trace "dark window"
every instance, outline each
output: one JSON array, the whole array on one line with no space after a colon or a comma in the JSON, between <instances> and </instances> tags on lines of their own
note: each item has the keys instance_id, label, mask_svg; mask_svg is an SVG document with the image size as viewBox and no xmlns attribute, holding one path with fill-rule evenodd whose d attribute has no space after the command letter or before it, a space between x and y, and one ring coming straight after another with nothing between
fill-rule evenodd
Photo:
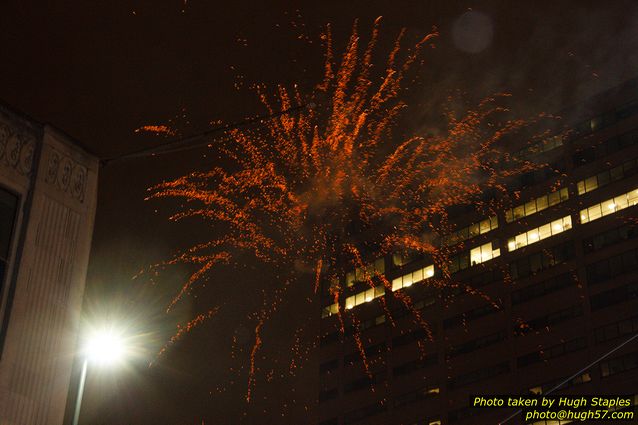
<instances>
[{"instance_id":1,"label":"dark window","mask_svg":"<svg viewBox=\"0 0 638 425\"><path fill-rule=\"evenodd\" d=\"M497 343L502 341L506 339L506 333L504 330L499 332L495 333L479 338L470 341L463 344L458 345L449 347L447 353L448 357L452 358L453 357L471 352Z\"/></svg>"},{"instance_id":2,"label":"dark window","mask_svg":"<svg viewBox=\"0 0 638 425\"><path fill-rule=\"evenodd\" d=\"M586 269L587 278L590 284L596 284L625 273L635 271L635 269L638 264L638 250L631 250L610 258L588 265Z\"/></svg>"},{"instance_id":3,"label":"dark window","mask_svg":"<svg viewBox=\"0 0 638 425\"><path fill-rule=\"evenodd\" d=\"M571 241L566 243L547 249L535 253L510 263L510 274L513 279L522 279L538 272L555 266L564 263L573 257L574 253L573 243Z\"/></svg>"},{"instance_id":4,"label":"dark window","mask_svg":"<svg viewBox=\"0 0 638 425\"><path fill-rule=\"evenodd\" d=\"M517 360L517 365L519 369L535 363L552 359L573 352L586 348L587 342L585 337L581 337L544 349L539 350L519 357Z\"/></svg>"},{"instance_id":5,"label":"dark window","mask_svg":"<svg viewBox=\"0 0 638 425\"><path fill-rule=\"evenodd\" d=\"M347 425L358 422L366 418L380 413L386 410L386 406L380 402L376 402L376 403L354 410L344 414L343 420L343 424Z\"/></svg>"},{"instance_id":6,"label":"dark window","mask_svg":"<svg viewBox=\"0 0 638 425\"><path fill-rule=\"evenodd\" d=\"M367 347L364 352L365 352L366 357L370 358L379 354L386 351L386 342L381 343L377 344ZM361 352L357 351L344 356L344 364L348 365L353 364L361 359Z\"/></svg>"},{"instance_id":7,"label":"dark window","mask_svg":"<svg viewBox=\"0 0 638 425\"><path fill-rule=\"evenodd\" d=\"M426 367L437 364L438 360L436 354L432 354L422 359L417 359L403 364L393 368L393 372L394 376L401 376Z\"/></svg>"},{"instance_id":8,"label":"dark window","mask_svg":"<svg viewBox=\"0 0 638 425\"><path fill-rule=\"evenodd\" d=\"M630 318L618 321L598 328L594 331L595 341L598 343L614 339L621 336L628 335L638 332L638 315Z\"/></svg>"},{"instance_id":9,"label":"dark window","mask_svg":"<svg viewBox=\"0 0 638 425\"><path fill-rule=\"evenodd\" d=\"M370 377L366 376L354 380L349 382L344 385L344 393L354 392L363 389L370 389L375 385L380 383L384 381L386 377L386 372L382 371L374 374Z\"/></svg>"},{"instance_id":10,"label":"dark window","mask_svg":"<svg viewBox=\"0 0 638 425\"><path fill-rule=\"evenodd\" d=\"M421 340L429 339L427 332L423 328L419 328L419 329L412 331L400 336L393 338L393 347L397 347L405 345Z\"/></svg>"},{"instance_id":11,"label":"dark window","mask_svg":"<svg viewBox=\"0 0 638 425\"><path fill-rule=\"evenodd\" d=\"M582 305L578 304L571 307L547 314L519 324L514 326L514 334L518 336L524 335L529 332L552 326L557 324L583 315L583 310Z\"/></svg>"},{"instance_id":12,"label":"dark window","mask_svg":"<svg viewBox=\"0 0 638 425\"><path fill-rule=\"evenodd\" d=\"M576 166L584 165L633 145L638 144L638 132L634 130L633 131L626 133L614 138L606 140L602 143L593 146L589 145L583 145L582 149L577 150L573 156L573 161Z\"/></svg>"},{"instance_id":13,"label":"dark window","mask_svg":"<svg viewBox=\"0 0 638 425\"><path fill-rule=\"evenodd\" d=\"M488 410L486 409L479 409L471 407L462 408L450 411L448 415L448 419L449 423L452 423L472 417L478 416Z\"/></svg>"},{"instance_id":14,"label":"dark window","mask_svg":"<svg viewBox=\"0 0 638 425\"><path fill-rule=\"evenodd\" d=\"M475 371L452 378L449 382L449 388L453 389L491 378L492 377L510 372L510 368L508 362L504 362L488 367L479 369Z\"/></svg>"},{"instance_id":15,"label":"dark window","mask_svg":"<svg viewBox=\"0 0 638 425\"><path fill-rule=\"evenodd\" d=\"M638 368L638 351L635 351L626 355L605 361L600 363L602 377L605 377L617 374L626 371Z\"/></svg>"},{"instance_id":16,"label":"dark window","mask_svg":"<svg viewBox=\"0 0 638 425\"><path fill-rule=\"evenodd\" d=\"M428 386L428 387L419 388L418 390L408 392L394 398L394 406L395 408L407 405L416 402L437 396L439 393L439 388L437 387Z\"/></svg>"},{"instance_id":17,"label":"dark window","mask_svg":"<svg viewBox=\"0 0 638 425\"><path fill-rule=\"evenodd\" d=\"M590 253L621 242L638 238L638 227L632 224L628 224L620 227L603 232L583 240L583 248L585 253Z\"/></svg>"},{"instance_id":18,"label":"dark window","mask_svg":"<svg viewBox=\"0 0 638 425\"><path fill-rule=\"evenodd\" d=\"M638 283L634 282L629 284L600 293L593 296L590 299L591 310L594 311L632 300L638 297Z\"/></svg>"},{"instance_id":19,"label":"dark window","mask_svg":"<svg viewBox=\"0 0 638 425\"><path fill-rule=\"evenodd\" d=\"M10 192L0 189L0 296L2 296L5 278L5 273L8 268L9 257L11 250L11 244L17 211L18 205L18 197Z\"/></svg>"},{"instance_id":20,"label":"dark window","mask_svg":"<svg viewBox=\"0 0 638 425\"><path fill-rule=\"evenodd\" d=\"M550 294L566 287L575 285L574 277L569 273L565 273L542 282L512 292L511 297L513 305L519 304Z\"/></svg>"},{"instance_id":21,"label":"dark window","mask_svg":"<svg viewBox=\"0 0 638 425\"><path fill-rule=\"evenodd\" d=\"M444 328L450 328L455 327L487 315L500 311L500 308L490 303L484 305L454 316L444 320L443 323Z\"/></svg>"}]
</instances>

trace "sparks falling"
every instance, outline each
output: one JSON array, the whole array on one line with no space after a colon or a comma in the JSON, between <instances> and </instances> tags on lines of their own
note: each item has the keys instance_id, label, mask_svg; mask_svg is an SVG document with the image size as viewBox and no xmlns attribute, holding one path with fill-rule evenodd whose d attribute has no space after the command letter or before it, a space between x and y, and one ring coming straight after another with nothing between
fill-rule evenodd
<instances>
[{"instance_id":1,"label":"sparks falling","mask_svg":"<svg viewBox=\"0 0 638 425\"><path fill-rule=\"evenodd\" d=\"M402 291L392 292L391 283L380 273L366 271L365 262L393 253L415 253L431 256L439 273L426 284L443 286L452 284L448 267L451 249L441 249L437 238L454 230L448 219L449 207L471 203L482 213L493 215L497 204L481 201L486 190L505 192L505 179L534 169L536 165L504 153L501 141L531 124L529 120L505 119L506 108L498 105L505 94L492 95L461 115L447 109L441 113L448 127L434 135L416 135L402 140L397 134L396 121L409 108L403 96L410 73L419 68L425 49L433 44L438 32L433 31L408 48L403 47L405 32L399 33L382 68L374 66L380 20L376 20L368 43L363 45L355 27L338 64L334 55L330 27L321 37L327 51L323 79L309 95L296 88L279 87L274 96L261 86L257 92L266 109L272 113L306 104L297 114L281 115L266 123L265 130L231 130L221 150L234 165L193 173L152 187L150 198L177 198L188 202L171 220L196 218L211 226L211 234L222 236L196 244L165 264L186 264L194 270L169 305L169 310L184 297L197 292L206 282L214 286L216 266L231 263L238 253L247 253L282 276L281 287L275 291L256 318L255 342L251 351L247 399L255 382L256 362L267 320L283 303L304 301L285 299L290 285L307 287L307 303L318 303L320 289L325 286L338 307L342 333L347 321L359 329L354 310L344 310L341 300L347 289L342 282L346 270L363 269L363 280L372 288L383 284L385 291L414 312L415 320L431 335L427 321L412 306L411 297ZM366 371L369 367L359 333L354 334ZM377 297L390 322L394 323L386 303L386 296ZM198 315L197 324L206 317ZM316 315L317 308L307 309Z\"/></svg>"}]
</instances>

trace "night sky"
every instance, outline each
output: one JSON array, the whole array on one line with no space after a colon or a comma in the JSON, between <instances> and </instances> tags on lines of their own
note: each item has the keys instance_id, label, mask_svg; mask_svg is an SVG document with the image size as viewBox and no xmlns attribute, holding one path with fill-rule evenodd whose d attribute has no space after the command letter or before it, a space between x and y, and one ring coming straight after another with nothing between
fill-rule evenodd
<instances>
[{"instance_id":1,"label":"night sky","mask_svg":"<svg viewBox=\"0 0 638 425\"><path fill-rule=\"evenodd\" d=\"M376 17L383 16L381 46L389 44L403 26L413 40L437 26L440 32L435 49L426 51L424 71L411 95L410 124L416 128L441 118L440 108L449 93L456 90L476 99L502 90L514 93L513 102L522 113L554 110L638 75L638 5L633 1L530 1L526 2L438 1L245 1L223 2L194 0L183 1L33 2L6 0L0 7L0 99L40 121L50 123L68 133L100 158L114 157L167 141L164 137L138 134L134 130L144 125L169 124L185 136L207 130L213 121L232 122L264 112L250 87L252 83L298 85L303 89L311 88L321 76L323 55L318 36L327 23L332 25L337 53L343 46L357 17L364 37ZM224 312L173 346L151 369L147 365L175 329L176 323L187 320L198 305L186 303L169 317L162 312L184 273L173 269L154 287L143 277L132 279L139 271L166 258L198 237L198 226L175 226L166 222L173 206L167 201L144 201L150 185L216 164L220 160L203 149L163 157L138 159L111 164L100 169L99 198L85 302L87 315L120 317L148 335L147 353L123 371L90 373L83 414L85 424L170 424L303 423L313 406L303 400L316 396L316 366L312 357L294 377L284 373L286 360L275 361L286 323L272 323L265 342L263 370L274 370L272 382L259 381L253 402L246 404L246 373L228 371L246 363L254 325L246 316L259 306L260 299L225 288L236 284L249 290L267 287L267 273L256 277L250 268L219 273L222 286L198 302L221 306ZM232 336L237 339L236 358L231 358Z\"/></svg>"}]
</instances>

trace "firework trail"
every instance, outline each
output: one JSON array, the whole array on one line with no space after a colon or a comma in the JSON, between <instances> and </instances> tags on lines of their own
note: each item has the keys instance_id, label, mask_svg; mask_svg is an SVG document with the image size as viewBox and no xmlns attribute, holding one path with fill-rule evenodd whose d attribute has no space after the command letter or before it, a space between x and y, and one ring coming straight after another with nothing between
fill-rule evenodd
<instances>
[{"instance_id":1,"label":"firework trail","mask_svg":"<svg viewBox=\"0 0 638 425\"><path fill-rule=\"evenodd\" d=\"M316 302L321 287L332 281L327 290L338 305L342 333L347 319L357 325L353 310L345 310L339 301L347 288L341 282L346 270L364 269L363 279L373 288L382 283L386 291L413 311L410 297L402 291L392 292L391 284L381 273L365 271L366 260L394 253L417 253L431 256L442 275L428 280L428 285L451 285L448 258L453 252L435 242L437 238L454 230L448 219L449 207L474 203L481 212L494 214L496 205L480 200L487 189L505 194L504 181L511 176L533 170L536 165L504 153L503 140L530 125L531 121L505 118L507 109L498 105L504 94L491 96L459 116L451 110L442 111L448 127L436 136L415 135L401 141L395 133L397 120L407 106L402 96L409 72L418 66L424 49L432 44L438 34L434 30L409 48L403 47L404 31L399 34L382 68L373 66L380 19L376 20L368 43L363 47L355 26L337 65L329 26L322 37L326 51L324 78L311 95L304 95L296 88L278 87L276 95L268 95L262 86L258 91L261 101L270 112L305 104L317 105L293 115L282 115L269 122L263 130L232 130L221 149L234 166L197 172L154 186L150 198L176 198L188 202L171 219L177 221L193 217L210 225L213 233L222 235L185 250L163 265L186 264L194 270L167 309L207 282L214 282L216 265L231 263L238 254L250 253L254 258L278 270L283 282L264 305L270 306L257 315L256 340L250 355L249 400L254 381L256 354L262 345L262 331L268 319L286 299L286 292L291 285L308 287L309 303ZM367 371L368 365L359 335L354 336ZM416 310L415 319L431 335L427 322ZM393 324L384 296L377 298Z\"/></svg>"}]
</instances>

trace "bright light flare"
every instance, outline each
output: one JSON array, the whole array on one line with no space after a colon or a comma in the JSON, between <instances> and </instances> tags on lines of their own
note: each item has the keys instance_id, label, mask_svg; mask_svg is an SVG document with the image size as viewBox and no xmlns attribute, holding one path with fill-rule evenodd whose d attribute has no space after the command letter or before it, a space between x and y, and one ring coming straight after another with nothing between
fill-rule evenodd
<instances>
[{"instance_id":1,"label":"bright light flare","mask_svg":"<svg viewBox=\"0 0 638 425\"><path fill-rule=\"evenodd\" d=\"M84 352L85 356L89 361L104 365L110 365L116 363L122 362L126 357L127 352L124 338L121 332L118 332L112 329L102 329L91 334L87 340Z\"/></svg>"}]
</instances>

